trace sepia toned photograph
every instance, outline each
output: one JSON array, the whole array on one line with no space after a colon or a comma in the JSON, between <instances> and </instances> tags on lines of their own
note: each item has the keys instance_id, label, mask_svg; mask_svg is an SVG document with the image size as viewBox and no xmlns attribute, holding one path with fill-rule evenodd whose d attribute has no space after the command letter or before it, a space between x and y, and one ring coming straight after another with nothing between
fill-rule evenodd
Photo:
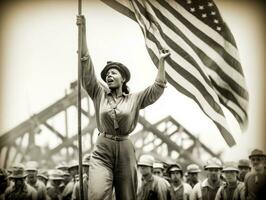
<instances>
[{"instance_id":1,"label":"sepia toned photograph","mask_svg":"<svg viewBox=\"0 0 266 200\"><path fill-rule=\"evenodd\" d=\"M190 200L207 200L237 199L244 200L265 199L266 185L265 86L265 22L264 5L262 1L234 0L18 0L2 0L0 6L0 200L4 199L99 200L171 200L179 199Z\"/></svg>"}]
</instances>

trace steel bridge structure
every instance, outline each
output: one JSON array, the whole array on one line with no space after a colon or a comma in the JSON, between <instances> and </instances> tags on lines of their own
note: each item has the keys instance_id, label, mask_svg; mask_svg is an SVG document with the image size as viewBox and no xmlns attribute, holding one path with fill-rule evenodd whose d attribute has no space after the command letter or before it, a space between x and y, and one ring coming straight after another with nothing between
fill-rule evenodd
<instances>
[{"instance_id":1,"label":"steel bridge structure","mask_svg":"<svg viewBox=\"0 0 266 200\"><path fill-rule=\"evenodd\" d=\"M30 160L38 161L42 165L46 167L53 167L60 162L67 162L78 158L77 125L77 88L72 84L70 91L63 97L51 105L31 117L7 132L0 135L0 166L6 168L10 167L14 162L26 162ZM204 161L210 157L220 157L220 153L215 153L205 145L196 137L173 118L174 117L168 116L155 123L152 123L142 115L140 115L136 130L130 136L135 147L137 159L142 153L149 153L153 155L156 160L167 163L177 160L185 165L192 163L196 163L202 166ZM96 119L92 103L83 90L82 95L82 144L83 154L91 152L95 143L98 133L96 126Z\"/></svg>"}]
</instances>

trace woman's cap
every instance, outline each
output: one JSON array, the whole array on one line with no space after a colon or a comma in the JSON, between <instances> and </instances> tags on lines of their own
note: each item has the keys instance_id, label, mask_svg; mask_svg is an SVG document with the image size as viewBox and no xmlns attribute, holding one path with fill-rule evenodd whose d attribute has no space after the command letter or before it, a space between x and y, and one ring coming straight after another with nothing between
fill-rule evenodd
<instances>
[{"instance_id":1,"label":"woman's cap","mask_svg":"<svg viewBox=\"0 0 266 200\"><path fill-rule=\"evenodd\" d=\"M121 63L117 62L108 61L107 64L101 72L101 77L106 83L106 75L109 69L114 68L118 70L125 79L125 82L128 82L130 79L130 72L126 66Z\"/></svg>"}]
</instances>

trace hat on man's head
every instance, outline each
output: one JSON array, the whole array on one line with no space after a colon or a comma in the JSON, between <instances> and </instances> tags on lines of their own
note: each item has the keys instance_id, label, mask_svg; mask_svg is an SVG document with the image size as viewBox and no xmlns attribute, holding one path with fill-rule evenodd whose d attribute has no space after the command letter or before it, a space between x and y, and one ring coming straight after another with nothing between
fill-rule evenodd
<instances>
[{"instance_id":1,"label":"hat on man's head","mask_svg":"<svg viewBox=\"0 0 266 200\"><path fill-rule=\"evenodd\" d=\"M172 172L173 172L177 171L181 173L181 176L183 176L183 170L180 164L178 163L173 163L169 164L169 165L167 169L167 173L170 174Z\"/></svg>"},{"instance_id":2,"label":"hat on man's head","mask_svg":"<svg viewBox=\"0 0 266 200\"><path fill-rule=\"evenodd\" d=\"M63 171L56 169L54 170L50 170L49 173L49 179L52 180L63 180L63 173L64 175Z\"/></svg>"},{"instance_id":3,"label":"hat on man's head","mask_svg":"<svg viewBox=\"0 0 266 200\"><path fill-rule=\"evenodd\" d=\"M47 170L43 169L40 169L38 172L37 177L41 177L47 180L48 180L48 174Z\"/></svg>"},{"instance_id":4,"label":"hat on man's head","mask_svg":"<svg viewBox=\"0 0 266 200\"><path fill-rule=\"evenodd\" d=\"M220 160L218 158L214 157L210 159L209 159L204 167L205 171L206 170L211 168L222 169L222 164Z\"/></svg>"},{"instance_id":5,"label":"hat on man's head","mask_svg":"<svg viewBox=\"0 0 266 200\"><path fill-rule=\"evenodd\" d=\"M12 175L11 173L10 178L24 178L28 175L25 173L25 168L23 164L19 163L15 164L12 166Z\"/></svg>"},{"instance_id":6,"label":"hat on man's head","mask_svg":"<svg viewBox=\"0 0 266 200\"><path fill-rule=\"evenodd\" d=\"M91 154L90 153L86 153L83 157L83 163L85 161L89 162L91 157Z\"/></svg>"},{"instance_id":7,"label":"hat on man's head","mask_svg":"<svg viewBox=\"0 0 266 200\"><path fill-rule=\"evenodd\" d=\"M224 163L223 167L222 172L231 171L239 172L239 168L238 170L237 165L235 162L228 162Z\"/></svg>"},{"instance_id":8,"label":"hat on man's head","mask_svg":"<svg viewBox=\"0 0 266 200\"><path fill-rule=\"evenodd\" d=\"M101 72L101 77L106 83L106 75L109 69L114 68L118 70L125 79L125 82L128 82L130 79L130 72L126 66L121 63L117 62L108 61L107 64Z\"/></svg>"},{"instance_id":9,"label":"hat on man's head","mask_svg":"<svg viewBox=\"0 0 266 200\"><path fill-rule=\"evenodd\" d=\"M241 167L246 167L251 168L250 163L251 162L247 159L240 159L238 163L238 168Z\"/></svg>"},{"instance_id":10,"label":"hat on man's head","mask_svg":"<svg viewBox=\"0 0 266 200\"><path fill-rule=\"evenodd\" d=\"M86 167L90 166L90 161L86 160L83 160L82 163L83 166L88 166Z\"/></svg>"},{"instance_id":11,"label":"hat on man's head","mask_svg":"<svg viewBox=\"0 0 266 200\"><path fill-rule=\"evenodd\" d=\"M5 179L6 179L8 175L7 174L6 170L4 168L0 168L0 178Z\"/></svg>"},{"instance_id":12,"label":"hat on man's head","mask_svg":"<svg viewBox=\"0 0 266 200\"><path fill-rule=\"evenodd\" d=\"M84 166L88 166L86 167L90 166L91 153L90 155L90 153L86 153L83 157L82 164Z\"/></svg>"},{"instance_id":13,"label":"hat on man's head","mask_svg":"<svg viewBox=\"0 0 266 200\"><path fill-rule=\"evenodd\" d=\"M150 155L144 155L140 156L138 163L138 166L144 166L153 167L153 164L155 161L154 157Z\"/></svg>"},{"instance_id":14,"label":"hat on man's head","mask_svg":"<svg viewBox=\"0 0 266 200\"><path fill-rule=\"evenodd\" d=\"M79 164L77 160L71 160L68 166L68 169L74 168L79 166Z\"/></svg>"},{"instance_id":15,"label":"hat on man's head","mask_svg":"<svg viewBox=\"0 0 266 200\"><path fill-rule=\"evenodd\" d=\"M249 160L251 157L256 157L254 156L259 157L266 157L266 153L265 155L262 150L258 149L254 149L249 156Z\"/></svg>"},{"instance_id":16,"label":"hat on man's head","mask_svg":"<svg viewBox=\"0 0 266 200\"><path fill-rule=\"evenodd\" d=\"M38 163L35 161L28 161L26 164L26 168L25 166L26 170L27 171L37 171L38 169Z\"/></svg>"},{"instance_id":17,"label":"hat on man's head","mask_svg":"<svg viewBox=\"0 0 266 200\"><path fill-rule=\"evenodd\" d=\"M68 166L66 162L62 162L60 163L56 166L56 170L57 169L64 171L67 171L68 170Z\"/></svg>"},{"instance_id":18,"label":"hat on man's head","mask_svg":"<svg viewBox=\"0 0 266 200\"><path fill-rule=\"evenodd\" d=\"M153 165L153 169L164 169L164 167L163 163L159 162L155 162Z\"/></svg>"},{"instance_id":19,"label":"hat on man's head","mask_svg":"<svg viewBox=\"0 0 266 200\"><path fill-rule=\"evenodd\" d=\"M196 164L191 164L187 166L187 173L197 173L201 172L201 171L198 165Z\"/></svg>"}]
</instances>

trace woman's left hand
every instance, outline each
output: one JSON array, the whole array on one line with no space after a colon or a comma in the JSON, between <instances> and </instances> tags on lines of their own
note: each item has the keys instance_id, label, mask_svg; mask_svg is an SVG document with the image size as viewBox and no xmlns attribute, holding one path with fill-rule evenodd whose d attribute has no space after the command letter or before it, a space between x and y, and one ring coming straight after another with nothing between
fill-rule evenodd
<instances>
[{"instance_id":1,"label":"woman's left hand","mask_svg":"<svg viewBox=\"0 0 266 200\"><path fill-rule=\"evenodd\" d=\"M170 55L171 53L168 51L170 50L162 49L160 51L160 57L158 58L163 59L164 59Z\"/></svg>"}]
</instances>

